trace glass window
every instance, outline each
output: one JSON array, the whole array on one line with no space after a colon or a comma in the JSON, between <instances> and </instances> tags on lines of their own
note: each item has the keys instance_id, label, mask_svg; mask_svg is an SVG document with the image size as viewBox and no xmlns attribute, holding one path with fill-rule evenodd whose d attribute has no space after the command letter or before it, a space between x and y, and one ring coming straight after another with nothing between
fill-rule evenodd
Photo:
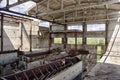
<instances>
[{"instance_id":1,"label":"glass window","mask_svg":"<svg viewBox=\"0 0 120 80\"><path fill-rule=\"evenodd\" d=\"M96 45L104 45L105 43L105 39L103 38L87 38L87 44Z\"/></svg>"},{"instance_id":2,"label":"glass window","mask_svg":"<svg viewBox=\"0 0 120 80\"><path fill-rule=\"evenodd\" d=\"M40 21L39 26L44 27L49 27L50 23L45 21Z\"/></svg>"},{"instance_id":3,"label":"glass window","mask_svg":"<svg viewBox=\"0 0 120 80\"><path fill-rule=\"evenodd\" d=\"M87 31L105 31L105 24L88 24L87 27Z\"/></svg>"},{"instance_id":4,"label":"glass window","mask_svg":"<svg viewBox=\"0 0 120 80\"><path fill-rule=\"evenodd\" d=\"M36 6L36 3L32 1L28 1L19 5L17 5L13 7L10 8L10 10L17 12L24 13L30 9ZM10 1L11 0L9 0L9 1Z\"/></svg>"},{"instance_id":5,"label":"glass window","mask_svg":"<svg viewBox=\"0 0 120 80\"><path fill-rule=\"evenodd\" d=\"M57 44L62 44L62 38L54 38L54 43Z\"/></svg>"},{"instance_id":6,"label":"glass window","mask_svg":"<svg viewBox=\"0 0 120 80\"><path fill-rule=\"evenodd\" d=\"M75 44L75 38L68 38L68 42L67 40L68 44Z\"/></svg>"},{"instance_id":7,"label":"glass window","mask_svg":"<svg viewBox=\"0 0 120 80\"><path fill-rule=\"evenodd\" d=\"M68 30L81 30L82 32L82 25L70 25L72 26L68 26Z\"/></svg>"},{"instance_id":8,"label":"glass window","mask_svg":"<svg viewBox=\"0 0 120 80\"><path fill-rule=\"evenodd\" d=\"M77 44L82 44L82 38L77 38Z\"/></svg>"}]
</instances>

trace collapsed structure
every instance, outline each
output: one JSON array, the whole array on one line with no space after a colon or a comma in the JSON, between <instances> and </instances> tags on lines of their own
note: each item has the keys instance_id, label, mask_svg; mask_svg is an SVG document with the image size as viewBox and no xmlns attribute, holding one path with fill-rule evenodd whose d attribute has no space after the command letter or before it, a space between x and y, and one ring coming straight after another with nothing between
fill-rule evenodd
<instances>
[{"instance_id":1,"label":"collapsed structure","mask_svg":"<svg viewBox=\"0 0 120 80\"><path fill-rule=\"evenodd\" d=\"M3 80L84 80L82 79L89 80L99 80L99 78L96 74L102 77L100 80L108 79L109 76L105 77L100 75L104 72L97 73L101 68L99 64L97 64L98 55L101 59L101 65L105 62L109 62L111 64L115 64L119 65L119 62L114 61L115 58L108 58L113 54L118 57L117 60L119 59L119 48L118 50L114 49L118 47L120 46L115 44L119 43L119 29L120 25L119 18L119 14L120 0L68 0L70 1L64 0L32 0L36 5L31 6L25 13L21 13L13 10L10 8L12 7L26 2L30 0L19 0L11 5L10 0L6 0L6 7L0 7L0 17L1 15L0 24L0 42L0 79ZM93 29L89 30L94 24L96 29L98 25L105 27L103 29L95 30ZM43 26L39 25L45 21L50 23L48 27ZM89 39L97 40L99 41L89 43ZM98 48L102 49L101 50L101 54L97 54ZM103 69L107 67L107 65L102 67ZM117 54L112 53L115 50ZM100 39L104 40L101 43ZM116 80L120 78L117 76ZM2 0L1 3L5 0ZM114 73L118 75L120 74Z\"/></svg>"}]
</instances>

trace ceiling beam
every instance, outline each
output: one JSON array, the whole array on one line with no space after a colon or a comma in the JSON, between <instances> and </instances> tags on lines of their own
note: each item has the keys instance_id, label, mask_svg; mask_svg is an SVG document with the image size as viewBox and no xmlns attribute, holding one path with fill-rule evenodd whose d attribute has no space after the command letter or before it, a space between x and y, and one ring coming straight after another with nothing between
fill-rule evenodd
<instances>
[{"instance_id":1,"label":"ceiling beam","mask_svg":"<svg viewBox=\"0 0 120 80\"><path fill-rule=\"evenodd\" d=\"M92 18L99 17L106 16L106 13L104 14L91 15L80 16L76 16L75 18L75 16L73 17L61 19L55 19L55 21L64 21L64 19L67 20L77 19L88 18ZM118 11L116 12L108 13L107 16L114 15L118 15L116 14L120 15L120 12Z\"/></svg>"},{"instance_id":2,"label":"ceiling beam","mask_svg":"<svg viewBox=\"0 0 120 80\"><path fill-rule=\"evenodd\" d=\"M85 22L89 23L98 22L102 22L107 20L108 21L116 20L120 20L120 18L108 18L110 19L102 18L104 19L101 19L97 20L99 19L95 20L91 20L81 21L71 22L63 23L66 24L76 24Z\"/></svg>"},{"instance_id":3,"label":"ceiling beam","mask_svg":"<svg viewBox=\"0 0 120 80\"><path fill-rule=\"evenodd\" d=\"M42 20L45 21L52 23L58 24L61 25L66 25L55 21L45 19L39 18L33 17L35 16L28 15L21 13L9 10L3 9L5 8L0 8L0 11L4 11L8 13L0 12L0 13L4 13L3 14L17 17L20 17L31 20L36 19ZM9 15L9 13L10 13L10 14ZM14 14L14 15L13 16L13 14Z\"/></svg>"},{"instance_id":4,"label":"ceiling beam","mask_svg":"<svg viewBox=\"0 0 120 80\"><path fill-rule=\"evenodd\" d=\"M110 1L100 2L93 5L84 6L84 7L81 6L69 9L63 9L52 11L45 12L38 14L38 16L42 16L52 14L63 12L70 11L72 11L84 9L97 7L107 5L116 3L120 2L120 0L108 0Z\"/></svg>"}]
</instances>

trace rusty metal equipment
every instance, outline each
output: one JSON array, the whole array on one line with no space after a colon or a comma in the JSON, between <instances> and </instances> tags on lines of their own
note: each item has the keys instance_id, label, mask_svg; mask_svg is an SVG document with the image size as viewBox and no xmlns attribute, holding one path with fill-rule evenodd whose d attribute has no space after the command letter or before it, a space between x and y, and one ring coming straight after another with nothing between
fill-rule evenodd
<instances>
[{"instance_id":1,"label":"rusty metal equipment","mask_svg":"<svg viewBox=\"0 0 120 80\"><path fill-rule=\"evenodd\" d=\"M27 70L20 72L7 76L2 77L1 80L45 80L49 78L59 72L65 69L66 68L67 68L76 63L79 61L76 57L72 57L70 58L69 56L69 59L65 59L65 62L64 62L61 60L52 62L48 64L43 65L32 69Z\"/></svg>"}]
</instances>

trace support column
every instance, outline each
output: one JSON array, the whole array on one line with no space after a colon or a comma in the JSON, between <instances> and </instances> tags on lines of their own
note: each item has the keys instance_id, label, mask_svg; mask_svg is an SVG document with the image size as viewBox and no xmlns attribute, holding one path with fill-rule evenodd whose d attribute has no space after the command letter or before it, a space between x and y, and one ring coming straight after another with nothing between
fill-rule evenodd
<instances>
[{"instance_id":1,"label":"support column","mask_svg":"<svg viewBox=\"0 0 120 80\"><path fill-rule=\"evenodd\" d=\"M107 49L108 43L108 29L109 23L110 22L106 21L105 30L105 51Z\"/></svg>"},{"instance_id":2,"label":"support column","mask_svg":"<svg viewBox=\"0 0 120 80\"><path fill-rule=\"evenodd\" d=\"M30 23L30 52L32 52L32 22L30 20L31 25Z\"/></svg>"},{"instance_id":3,"label":"support column","mask_svg":"<svg viewBox=\"0 0 120 80\"><path fill-rule=\"evenodd\" d=\"M75 31L75 50L77 50L77 31Z\"/></svg>"},{"instance_id":4,"label":"support column","mask_svg":"<svg viewBox=\"0 0 120 80\"><path fill-rule=\"evenodd\" d=\"M52 25L50 25L49 32L49 51L50 51L52 40L51 32L52 30Z\"/></svg>"},{"instance_id":5,"label":"support column","mask_svg":"<svg viewBox=\"0 0 120 80\"><path fill-rule=\"evenodd\" d=\"M21 22L19 23L20 29L20 44L19 51L21 49L22 51L23 47L23 23Z\"/></svg>"},{"instance_id":6,"label":"support column","mask_svg":"<svg viewBox=\"0 0 120 80\"><path fill-rule=\"evenodd\" d=\"M65 25L64 28L65 31L64 36L64 49L68 48L67 47L67 31L66 33L67 29L67 25Z\"/></svg>"},{"instance_id":7,"label":"support column","mask_svg":"<svg viewBox=\"0 0 120 80\"><path fill-rule=\"evenodd\" d=\"M82 41L83 49L85 49L85 45L87 44L86 39L87 41L86 36L87 30L87 26L86 22L83 22L83 36Z\"/></svg>"},{"instance_id":8,"label":"support column","mask_svg":"<svg viewBox=\"0 0 120 80\"><path fill-rule=\"evenodd\" d=\"M4 14L1 14L1 55L3 52L3 28L4 18Z\"/></svg>"}]
</instances>

